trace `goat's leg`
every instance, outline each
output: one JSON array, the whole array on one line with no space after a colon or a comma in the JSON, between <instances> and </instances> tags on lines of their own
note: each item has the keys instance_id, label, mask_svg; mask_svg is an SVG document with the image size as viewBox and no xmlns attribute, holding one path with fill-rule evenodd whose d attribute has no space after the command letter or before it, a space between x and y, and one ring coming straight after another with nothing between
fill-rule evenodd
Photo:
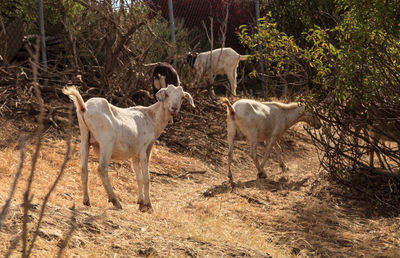
<instances>
[{"instance_id":1,"label":"goat's leg","mask_svg":"<svg viewBox=\"0 0 400 258\"><path fill-rule=\"evenodd\" d=\"M131 160L131 166L133 170L134 170L136 174L136 178L138 186L138 198L137 202L138 204L142 204L144 199L143 194L143 179L142 172L139 161L135 160L136 161Z\"/></svg>"},{"instance_id":2,"label":"goat's leg","mask_svg":"<svg viewBox=\"0 0 400 258\"><path fill-rule=\"evenodd\" d=\"M266 175L259 163L258 161L257 152L257 142L251 144L251 156L254 162L258 172L257 177L260 178L266 178Z\"/></svg>"},{"instance_id":3,"label":"goat's leg","mask_svg":"<svg viewBox=\"0 0 400 258\"><path fill-rule=\"evenodd\" d=\"M374 137L372 140L372 143L370 145L370 159L369 166L372 168L374 165L374 155L376 151L376 147L374 146L377 146L378 140L377 141ZM378 152L377 155L379 155Z\"/></svg>"},{"instance_id":4,"label":"goat's leg","mask_svg":"<svg viewBox=\"0 0 400 258\"><path fill-rule=\"evenodd\" d=\"M145 212L151 210L152 206L150 200L149 191L150 185L149 180L148 161L148 156L145 152L140 155L140 164L142 173L143 181L144 198L143 202L139 204L139 210L143 212Z\"/></svg>"},{"instance_id":5,"label":"goat's leg","mask_svg":"<svg viewBox=\"0 0 400 258\"><path fill-rule=\"evenodd\" d=\"M228 137L227 135L228 140L228 144L229 148L228 153L228 177L232 185L233 181L233 178L231 170L232 157L233 153L235 136L236 136L236 129L233 127L235 126L228 123Z\"/></svg>"},{"instance_id":6,"label":"goat's leg","mask_svg":"<svg viewBox=\"0 0 400 258\"><path fill-rule=\"evenodd\" d=\"M385 156L380 154L380 152L379 154L377 150L376 152L377 156L381 166L381 168L385 168L387 170L392 172ZM386 146L384 142L382 142L382 145L385 149L386 147Z\"/></svg>"},{"instance_id":7,"label":"goat's leg","mask_svg":"<svg viewBox=\"0 0 400 258\"><path fill-rule=\"evenodd\" d=\"M145 210L146 209L151 209L151 205L150 201L149 196L149 179L148 164L150 160L151 153L154 142L150 144L149 145L146 150L147 166L147 179L148 177L147 184L147 197L148 201L147 203L150 203L150 205L146 206ZM144 188L144 184L145 170L141 168L141 195L139 201L138 199L138 204L141 205L146 205L146 197L145 199L146 193L143 192L146 191L146 190L142 189Z\"/></svg>"},{"instance_id":8,"label":"goat's leg","mask_svg":"<svg viewBox=\"0 0 400 258\"><path fill-rule=\"evenodd\" d=\"M278 138L277 136L273 136L268 140L270 141L266 141L266 145L264 149L264 154L263 152L264 157L260 165L261 170L264 172L264 175L259 175L259 178L263 178L263 176L266 177L265 172L263 170L266 162L270 155L270 153L272 149Z\"/></svg>"},{"instance_id":9,"label":"goat's leg","mask_svg":"<svg viewBox=\"0 0 400 258\"><path fill-rule=\"evenodd\" d=\"M370 149L370 159L369 166L372 168L374 165L374 153L375 151L372 146Z\"/></svg>"},{"instance_id":10,"label":"goat's leg","mask_svg":"<svg viewBox=\"0 0 400 258\"><path fill-rule=\"evenodd\" d=\"M111 184L109 180L108 171L108 166L111 158L112 152L112 144L107 144L107 146L103 146L101 143L100 148L100 153L98 171L100 175L103 185L107 193L109 200L113 204L115 208L120 209L122 209L122 207L112 188Z\"/></svg>"},{"instance_id":11,"label":"goat's leg","mask_svg":"<svg viewBox=\"0 0 400 258\"><path fill-rule=\"evenodd\" d=\"M236 77L237 79L237 74L236 67L234 70L228 73L227 74L228 79L230 84L230 90L232 95L235 96L236 96L237 84Z\"/></svg>"},{"instance_id":12,"label":"goat's leg","mask_svg":"<svg viewBox=\"0 0 400 258\"><path fill-rule=\"evenodd\" d=\"M197 94L202 90L201 85L204 81L203 79L203 75L204 75L202 70L196 70L196 72L193 79L191 83L191 87L195 90Z\"/></svg>"},{"instance_id":13,"label":"goat's leg","mask_svg":"<svg viewBox=\"0 0 400 258\"><path fill-rule=\"evenodd\" d=\"M286 172L288 169L288 167L285 163L283 159L283 151L279 143L277 141L276 146L278 150L277 154L279 161L280 166L283 172Z\"/></svg>"},{"instance_id":14,"label":"goat's leg","mask_svg":"<svg viewBox=\"0 0 400 258\"><path fill-rule=\"evenodd\" d=\"M90 206L90 201L88 191L88 165L89 145L89 131L84 129L81 129L81 142L80 146L81 158L81 179L83 194L83 204L87 206Z\"/></svg>"},{"instance_id":15,"label":"goat's leg","mask_svg":"<svg viewBox=\"0 0 400 258\"><path fill-rule=\"evenodd\" d=\"M206 79L205 81L206 83L208 92L211 99L211 100L215 100L216 99L216 95L214 89L214 83L215 81L211 79Z\"/></svg>"}]
</instances>

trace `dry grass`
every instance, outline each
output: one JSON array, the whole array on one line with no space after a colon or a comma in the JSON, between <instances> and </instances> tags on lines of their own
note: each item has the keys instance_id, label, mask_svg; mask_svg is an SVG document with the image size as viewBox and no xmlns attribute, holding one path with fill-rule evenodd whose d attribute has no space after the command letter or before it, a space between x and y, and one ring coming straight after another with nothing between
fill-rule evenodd
<instances>
[{"instance_id":1,"label":"dry grass","mask_svg":"<svg viewBox=\"0 0 400 258\"><path fill-rule=\"evenodd\" d=\"M115 210L107 200L106 195L95 168L95 159L90 160L89 188L92 207L83 206L80 186L78 141L74 140L72 154L63 177L49 201L41 231L33 252L35 257L56 256L61 242L70 228L72 215L76 228L64 252L64 256L95 257L133 257L137 256L164 257L220 257L224 256L283 257L399 257L400 253L400 221L399 217L368 216L364 204L332 196L328 190L330 186L318 177L319 164L318 159L307 135L298 127L297 132L292 131L282 144L285 151L285 158L291 170L283 175L275 158L267 165L268 179L263 181L255 180L256 174L253 164L246 158L243 144L234 154L233 175L239 186L233 190L226 184L225 159L218 164L213 164L172 152L168 148L158 145L154 149L150 164L151 178L151 195L154 213L140 213L136 203L137 189L136 180L127 163L115 163L111 165L110 178L123 207L123 211ZM63 140L52 139L43 143L34 180L32 192L34 196L28 231L34 230L33 223L37 221L40 209L35 206L40 204L57 174L63 160L66 144ZM19 163L19 152L16 139L20 128L3 120L4 127L0 132L1 149L0 155L0 203L4 203ZM16 194L0 234L0 254L6 252L13 238L21 232L23 193L29 170L30 159L35 147L31 142L26 148L26 164L17 187ZM13 255L20 256L20 244Z\"/></svg>"}]
</instances>

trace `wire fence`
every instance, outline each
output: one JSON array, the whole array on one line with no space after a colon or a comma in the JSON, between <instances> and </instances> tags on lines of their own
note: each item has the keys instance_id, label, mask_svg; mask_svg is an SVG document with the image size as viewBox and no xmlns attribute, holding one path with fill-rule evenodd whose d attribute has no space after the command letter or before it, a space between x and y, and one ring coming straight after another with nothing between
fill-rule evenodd
<instances>
[{"instance_id":1,"label":"wire fence","mask_svg":"<svg viewBox=\"0 0 400 258\"><path fill-rule=\"evenodd\" d=\"M127 28L116 24L118 18L112 21L123 8L126 13L139 8L148 10L150 19L159 14L165 19L164 23L169 20L168 0L149 0L145 1L113 0L105 1L75 0L70 3L58 4L51 0L28 1L16 0L22 3L19 8L26 8L26 14L22 18L17 15L11 16L6 12L0 10L0 57L3 63L9 64L14 62L19 64L28 62L29 58L28 46L33 50L36 42L42 35L46 35L45 40L42 39L40 58L44 72L49 65L49 73L54 72L55 68L63 66L64 70L73 69L77 71L85 70L91 82L99 81L98 85L113 84L109 78L113 76L107 69L109 55L107 47L112 50L112 44L117 45L118 38L112 38L112 32L107 32L108 27L98 28L99 20L104 19L118 30L122 33L126 32ZM231 0L227 1L215 0L170 0L173 9L174 21L171 25L176 25L172 34L177 33L177 45L181 44L180 55L192 50L201 52L220 47L231 47L241 54L247 54L245 49L240 43L237 36L239 26L243 24L255 26L257 22L256 0ZM156 47L151 48L151 44L137 45L142 48L143 56L147 56L146 62L153 62L166 61L165 57L171 55L171 52L163 55L151 53ZM170 35L164 35L167 30L154 31L158 46L164 47L170 43ZM67 19L68 12L73 12L78 4L82 15L75 21ZM76 22L86 22L87 30L78 35L78 25L72 25ZM132 61L130 67L126 69L127 76L133 76L128 70L134 68L136 76L144 71L132 66ZM96 41L94 37L96 33L100 34L105 31L107 35L100 38L96 46L92 44ZM132 79L128 80L124 79L118 83L130 84L128 88L136 87ZM126 51L131 54L135 52L130 46L123 44ZM43 16L41 20L39 3L43 1ZM96 23L88 20L91 15L98 16ZM111 6L110 10L100 10L104 6ZM131 39L142 40L138 34ZM123 55L125 63L129 62L127 55ZM77 74L65 76L69 80ZM113 12L114 17L108 17L107 13ZM208 37L213 34L213 43ZM176 50L172 54L178 56ZM81 46L86 43L91 45ZM187 68L182 70L187 73ZM60 84L65 81L61 79ZM57 18L59 22L54 22Z\"/></svg>"},{"instance_id":2,"label":"wire fence","mask_svg":"<svg viewBox=\"0 0 400 258\"><path fill-rule=\"evenodd\" d=\"M22 47L24 34L23 23L22 19L18 18L14 18L7 24L7 28L2 22L2 27L0 35L0 59L3 59L3 62L10 62L17 54L20 48Z\"/></svg>"},{"instance_id":3,"label":"wire fence","mask_svg":"<svg viewBox=\"0 0 400 258\"><path fill-rule=\"evenodd\" d=\"M217 46L222 44L221 39L222 27L225 20L225 15L229 15L224 44L240 52L246 51L237 39L237 33L239 26L243 24L252 25L256 25L256 9L258 1L250 0L234 0L230 1L212 0L195 0L177 1L172 1L174 20L179 26L174 28L175 31L183 28L189 31L192 37L186 39L191 43L191 47L201 50L209 50L209 43L206 36L206 30L210 30L212 21L213 32L215 41L213 45ZM26 1L32 3L25 5L37 13L28 18L16 17L9 18L0 12L0 54L5 61L10 62L17 56L18 51L23 45L23 38L29 34L42 34L44 33L50 37L55 37L60 36L61 30L49 21L53 19L51 10L55 8L55 4L50 1L44 0L44 6L45 12L42 21L39 14L40 9L37 1ZM151 0L147 1L138 1L152 7L155 12L160 11L166 20L169 20L168 0ZM111 5L118 9L121 4L121 0L113 0ZM134 5L136 1L122 1ZM44 31L39 30L43 25ZM90 4L91 1L82 1ZM40 56L44 57L45 52Z\"/></svg>"},{"instance_id":4,"label":"wire fence","mask_svg":"<svg viewBox=\"0 0 400 258\"><path fill-rule=\"evenodd\" d=\"M226 15L228 15L226 30L226 40L225 44L237 50L243 50L244 48L239 42L236 34L240 25L244 24L249 25L256 25L257 21L257 13L256 8L260 7L257 0L233 0L229 1L203 0L187 0L185 1L169 0L172 4L175 22L182 22L185 28L190 30L194 30L205 38L204 24L209 31L211 28L211 19L215 38L219 38L221 33L221 29L224 25ZM169 9L168 0L152 0L151 6L156 10L160 10L165 18L169 20ZM199 47L206 49L210 46L203 46Z\"/></svg>"},{"instance_id":5,"label":"wire fence","mask_svg":"<svg viewBox=\"0 0 400 258\"><path fill-rule=\"evenodd\" d=\"M168 0L153 0L152 5L155 10L161 10L164 17L170 21L171 33L172 35L171 40L175 45L175 32L183 26L186 29L192 31L192 35L190 45L195 51L206 51L220 47L231 47L239 53L243 54L249 51L240 42L237 35L240 29L240 26L244 24L251 28L255 27L258 23L260 16L260 6L258 0L243 0L239 1L229 0L225 1L203 0L196 1L194 0L178 1ZM262 59L255 68L258 70L258 77L261 81L261 95L265 95L266 90L265 85L264 67ZM179 28L175 27L174 21L179 23ZM262 51L261 44L258 51Z\"/></svg>"}]
</instances>

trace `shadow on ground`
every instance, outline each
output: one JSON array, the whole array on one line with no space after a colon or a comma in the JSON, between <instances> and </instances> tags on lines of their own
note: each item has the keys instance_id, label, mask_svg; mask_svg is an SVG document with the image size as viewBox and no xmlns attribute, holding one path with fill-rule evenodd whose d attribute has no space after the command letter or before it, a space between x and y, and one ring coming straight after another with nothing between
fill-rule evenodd
<instances>
[{"instance_id":1,"label":"shadow on ground","mask_svg":"<svg viewBox=\"0 0 400 258\"><path fill-rule=\"evenodd\" d=\"M236 188L252 188L262 190L268 190L272 192L283 190L299 190L307 182L308 178L303 179L298 181L289 182L286 178L282 177L277 181L266 179L260 179L252 180L244 182L239 181L239 182L231 184L229 181L225 181L219 185L215 185L203 192L203 197L214 197L219 194L228 193L226 192L231 192Z\"/></svg>"}]
</instances>

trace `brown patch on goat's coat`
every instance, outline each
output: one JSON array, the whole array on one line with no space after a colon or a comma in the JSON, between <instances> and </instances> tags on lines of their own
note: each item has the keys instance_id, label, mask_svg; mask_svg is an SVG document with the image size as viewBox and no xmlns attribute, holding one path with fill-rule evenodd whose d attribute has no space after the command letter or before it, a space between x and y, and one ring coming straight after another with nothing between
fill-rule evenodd
<instances>
[{"instance_id":1,"label":"brown patch on goat's coat","mask_svg":"<svg viewBox=\"0 0 400 258\"><path fill-rule=\"evenodd\" d=\"M227 111L232 120L234 120L235 115L235 111L234 111L233 107L229 101L226 97L222 97L221 96L220 101L227 106Z\"/></svg>"},{"instance_id":2,"label":"brown patch on goat's coat","mask_svg":"<svg viewBox=\"0 0 400 258\"><path fill-rule=\"evenodd\" d=\"M148 114L151 120L154 121L155 119L155 114L152 110L148 110L147 114Z\"/></svg>"}]
</instances>

